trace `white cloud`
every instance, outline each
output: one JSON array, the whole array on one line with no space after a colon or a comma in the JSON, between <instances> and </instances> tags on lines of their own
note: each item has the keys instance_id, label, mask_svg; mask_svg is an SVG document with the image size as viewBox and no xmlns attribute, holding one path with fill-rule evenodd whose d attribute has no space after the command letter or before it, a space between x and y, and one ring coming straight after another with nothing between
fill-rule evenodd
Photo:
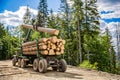
<instances>
[{"instance_id":1,"label":"white cloud","mask_svg":"<svg viewBox=\"0 0 120 80\"><path fill-rule=\"evenodd\" d=\"M98 11L101 13L103 11L107 12L110 11L114 11L111 13L105 14L100 14L101 16L101 18L106 19L116 18L120 18L120 1L118 0L113 0L115 1L111 0L98 0L97 4L98 6Z\"/></svg>"},{"instance_id":2,"label":"white cloud","mask_svg":"<svg viewBox=\"0 0 120 80\"><path fill-rule=\"evenodd\" d=\"M116 48L117 42L116 34L116 30L118 25L118 22L113 22L107 23L103 20L100 20L100 25L101 33L104 34L105 33L105 29L107 26L109 30L112 37L112 40L111 41L113 46ZM115 50L116 52L116 49Z\"/></svg>"},{"instance_id":3,"label":"white cloud","mask_svg":"<svg viewBox=\"0 0 120 80\"><path fill-rule=\"evenodd\" d=\"M0 13L0 22L4 23L8 25L17 26L21 24L22 22L22 20L26 10L26 6L21 6L18 10L14 12L6 10L2 13ZM29 8L31 12L32 15L37 15L37 10L30 8Z\"/></svg>"},{"instance_id":4,"label":"white cloud","mask_svg":"<svg viewBox=\"0 0 120 80\"><path fill-rule=\"evenodd\" d=\"M113 19L117 18L120 18L120 0L98 0L97 4L98 6L98 10L102 19L112 19L115 18ZM111 34L112 38L112 40L110 40L114 43L112 43L114 47L115 51L117 51L116 48L117 43L116 34L116 28L118 24L118 22L114 22L114 19L113 21L113 22L110 22L108 23L103 20L100 20L100 25L102 33L105 32L105 29L107 26ZM100 13L102 12L107 12L105 13Z\"/></svg>"},{"instance_id":5,"label":"white cloud","mask_svg":"<svg viewBox=\"0 0 120 80\"><path fill-rule=\"evenodd\" d=\"M71 6L72 6L74 2L70 0L67 0L68 5Z\"/></svg>"},{"instance_id":6,"label":"white cloud","mask_svg":"<svg viewBox=\"0 0 120 80\"><path fill-rule=\"evenodd\" d=\"M108 27L108 28L111 33L111 35L114 35L116 31L116 27L118 26L118 22L113 22L107 23L103 20L100 20L100 28L102 32L105 32L105 28Z\"/></svg>"}]
</instances>

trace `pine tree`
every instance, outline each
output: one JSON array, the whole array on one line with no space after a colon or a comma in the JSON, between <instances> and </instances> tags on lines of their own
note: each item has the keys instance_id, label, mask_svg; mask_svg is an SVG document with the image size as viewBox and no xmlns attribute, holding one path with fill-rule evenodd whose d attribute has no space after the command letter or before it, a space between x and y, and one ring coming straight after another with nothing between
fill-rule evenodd
<instances>
[{"instance_id":1,"label":"pine tree","mask_svg":"<svg viewBox=\"0 0 120 80\"><path fill-rule=\"evenodd\" d=\"M82 20L83 20L83 17L84 15L83 15L83 10L82 10L83 2L81 0L73 0L74 1L74 3L72 7L73 8L73 15L74 15L74 24L75 24L75 26L77 26L77 30L78 30L78 43L80 44L78 45L79 52L78 53L79 53L79 56L78 57L79 57L79 63L82 63L82 42L81 42L81 35L82 35L81 32L82 31L81 28L82 28ZM77 24L77 25L76 24Z\"/></svg>"},{"instance_id":2,"label":"pine tree","mask_svg":"<svg viewBox=\"0 0 120 80\"><path fill-rule=\"evenodd\" d=\"M40 0L39 4L38 9L37 21L36 25L41 27L45 27L47 24L47 17L48 13L47 6L48 8L47 4L47 0ZM41 31L41 37L45 37L45 33L42 33Z\"/></svg>"},{"instance_id":3,"label":"pine tree","mask_svg":"<svg viewBox=\"0 0 120 80\"><path fill-rule=\"evenodd\" d=\"M31 15L30 11L28 7L28 5L25 13L23 17L23 23L25 24L29 24L30 23Z\"/></svg>"},{"instance_id":4,"label":"pine tree","mask_svg":"<svg viewBox=\"0 0 120 80\"><path fill-rule=\"evenodd\" d=\"M115 52L113 47L112 44L111 39L112 41L112 37L108 28L107 26L106 30L107 42L108 45L107 49L109 57L109 71L113 73L115 73L116 65L116 61L114 60L116 60L115 56Z\"/></svg>"},{"instance_id":5,"label":"pine tree","mask_svg":"<svg viewBox=\"0 0 120 80\"><path fill-rule=\"evenodd\" d=\"M29 8L28 5L25 13L23 17L23 23L26 24L31 24L31 13ZM25 34L29 33L27 32L31 30L30 29L21 28L21 29L23 32L22 37L24 37L25 39L26 40L25 36L26 38L27 35ZM30 38L29 37L29 39L30 39Z\"/></svg>"},{"instance_id":6,"label":"pine tree","mask_svg":"<svg viewBox=\"0 0 120 80\"><path fill-rule=\"evenodd\" d=\"M37 19L38 20L37 25L41 27L45 27L47 20L48 11L47 8L48 7L47 4L47 0L40 0L38 8L38 12Z\"/></svg>"},{"instance_id":7,"label":"pine tree","mask_svg":"<svg viewBox=\"0 0 120 80\"><path fill-rule=\"evenodd\" d=\"M100 29L99 26L100 23L99 22L100 15L99 17L99 12L98 12L96 4L97 0L85 0L84 7L83 5L84 12L84 16L82 17L84 17L82 21L83 25L82 24L83 29L82 27L83 31L82 29L83 35L83 39L82 39L84 43L83 48L84 51L85 49L85 52L88 58L89 58L90 53L89 55L90 51L91 53L90 49L90 41L89 43L90 39L93 39L93 41L96 37L97 35L98 37ZM87 49L84 48L85 46L86 48Z\"/></svg>"},{"instance_id":8,"label":"pine tree","mask_svg":"<svg viewBox=\"0 0 120 80\"><path fill-rule=\"evenodd\" d=\"M1 38L5 35L5 31L2 23L0 23L0 38Z\"/></svg>"},{"instance_id":9,"label":"pine tree","mask_svg":"<svg viewBox=\"0 0 120 80\"><path fill-rule=\"evenodd\" d=\"M50 15L46 18L48 18L47 21L48 19L47 23L48 22L47 26L50 28L57 28L56 24L57 26L56 19L56 18L54 14L52 8L50 11Z\"/></svg>"},{"instance_id":10,"label":"pine tree","mask_svg":"<svg viewBox=\"0 0 120 80\"><path fill-rule=\"evenodd\" d=\"M59 20L60 18L59 23L61 27L61 31L60 34L61 38L65 39L66 41L66 47L65 45L66 50L65 51L66 55L63 55L63 56L67 61L69 65L76 65L77 63L77 61L73 61L73 59L76 59L76 57L72 55L77 55L73 53L75 53L75 51L73 47L77 45L74 44L74 42L73 38L74 40L75 38L74 39L72 34L75 32L71 29L73 29L72 25L71 27L72 23L70 23L72 15L71 12L71 7L68 3L67 0L61 0L60 10L60 14L58 15L60 15ZM73 43L71 43L72 41Z\"/></svg>"}]
</instances>

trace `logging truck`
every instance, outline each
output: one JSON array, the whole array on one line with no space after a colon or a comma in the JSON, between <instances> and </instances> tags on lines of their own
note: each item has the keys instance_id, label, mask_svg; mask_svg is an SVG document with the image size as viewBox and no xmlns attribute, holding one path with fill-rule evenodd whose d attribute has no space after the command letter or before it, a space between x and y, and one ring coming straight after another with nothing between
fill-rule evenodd
<instances>
[{"instance_id":1,"label":"logging truck","mask_svg":"<svg viewBox=\"0 0 120 80\"><path fill-rule=\"evenodd\" d=\"M13 56L12 63L13 66L17 66L21 68L25 68L27 65L32 64L34 72L35 71L40 71L38 72L44 73L46 72L48 67L50 67L54 70L56 71L65 72L67 68L67 64L65 60L64 59L60 59L59 56L63 54L64 54L64 50L65 40L61 39L59 39L55 36L57 36L59 32L59 30L55 29L39 27L40 26L27 25L26 24L22 25L23 28L27 28L28 30L27 36L26 37L21 45L20 49L19 50L16 55ZM39 32L45 32L47 33L57 35L52 37L48 38L45 38L37 39L34 41L28 41L29 36L32 29Z\"/></svg>"}]
</instances>

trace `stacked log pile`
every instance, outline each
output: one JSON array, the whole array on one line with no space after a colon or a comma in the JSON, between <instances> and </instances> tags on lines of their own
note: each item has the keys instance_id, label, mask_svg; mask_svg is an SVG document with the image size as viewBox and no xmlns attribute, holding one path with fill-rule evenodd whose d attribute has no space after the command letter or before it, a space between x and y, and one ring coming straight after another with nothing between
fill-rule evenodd
<instances>
[{"instance_id":1,"label":"stacked log pile","mask_svg":"<svg viewBox=\"0 0 120 80\"><path fill-rule=\"evenodd\" d=\"M37 43L36 41L32 41L28 42L22 44L23 52L23 54L28 55L36 55L38 51L39 48L40 53L43 55L59 55L64 53L64 50L65 40L59 39L55 36L48 38L43 38L39 40L38 39L38 45ZM37 48L37 44L38 46Z\"/></svg>"}]
</instances>

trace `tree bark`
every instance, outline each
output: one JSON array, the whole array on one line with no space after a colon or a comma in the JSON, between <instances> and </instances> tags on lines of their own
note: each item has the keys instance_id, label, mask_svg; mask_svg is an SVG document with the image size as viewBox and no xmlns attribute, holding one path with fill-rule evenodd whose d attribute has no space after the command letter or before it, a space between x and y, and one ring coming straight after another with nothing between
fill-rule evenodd
<instances>
[{"instance_id":1,"label":"tree bark","mask_svg":"<svg viewBox=\"0 0 120 80\"><path fill-rule=\"evenodd\" d=\"M81 49L82 51L81 46L81 30L80 19L79 18L81 17L78 17L78 33L79 45L79 62L81 65L82 61L82 52Z\"/></svg>"}]
</instances>

